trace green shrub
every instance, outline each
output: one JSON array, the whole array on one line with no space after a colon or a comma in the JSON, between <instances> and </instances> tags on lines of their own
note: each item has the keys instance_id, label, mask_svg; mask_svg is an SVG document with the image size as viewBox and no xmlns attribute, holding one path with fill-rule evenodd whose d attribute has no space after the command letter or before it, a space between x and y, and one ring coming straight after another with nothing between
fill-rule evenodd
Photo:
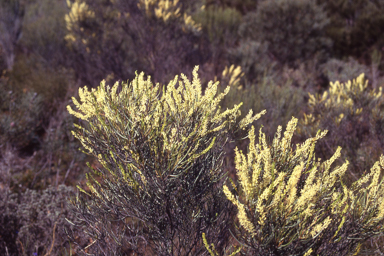
<instances>
[{"instance_id":1,"label":"green shrub","mask_svg":"<svg viewBox=\"0 0 384 256\"><path fill-rule=\"evenodd\" d=\"M270 1L262 1L259 5L256 12L251 12L244 16L243 22L240 26L239 32L242 38L249 39L268 44L268 51L272 58L282 63L293 64L297 61L304 61L313 58L316 54L327 55L331 45L330 39L325 36L325 27L329 22L327 15L322 6L318 5L313 1L309 0L272 0Z\"/></svg>"},{"instance_id":2,"label":"green shrub","mask_svg":"<svg viewBox=\"0 0 384 256\"><path fill-rule=\"evenodd\" d=\"M210 6L205 8L193 15L193 19L199 24L201 25L203 33L205 33L208 37L210 42L214 44L220 44L231 45L229 41L233 42L236 38L237 31L242 17L240 13L236 9L230 8L223 8L215 6Z\"/></svg>"},{"instance_id":3,"label":"green shrub","mask_svg":"<svg viewBox=\"0 0 384 256\"><path fill-rule=\"evenodd\" d=\"M217 70L223 69L228 63L228 50L236 45L238 40L237 32L241 21L242 16L240 12L234 8L218 6L219 5L208 5L210 6L203 5L192 17L196 22L200 24L202 28L201 39L204 43L200 44L202 47L207 48L205 51L209 58L208 59L207 64L211 65L215 68L215 73L206 76L207 79L217 74ZM205 47L205 40L207 44Z\"/></svg>"},{"instance_id":4,"label":"green shrub","mask_svg":"<svg viewBox=\"0 0 384 256\"><path fill-rule=\"evenodd\" d=\"M12 71L7 73L8 78L8 82L14 92L27 91L31 91L35 92L42 97L42 103L44 104L46 117L50 111L55 112L57 104L66 98L69 85L75 81L74 72L70 69L59 66L52 65L44 61L36 54L30 54L29 56L23 55L18 55L16 59L14 67Z\"/></svg>"},{"instance_id":5,"label":"green shrub","mask_svg":"<svg viewBox=\"0 0 384 256\"><path fill-rule=\"evenodd\" d=\"M121 86L117 82L112 89L103 82L96 90L79 89L80 103L73 97L78 113L67 107L70 113L86 122L85 126L76 125L77 129L73 133L82 143L87 152L98 158L102 168L92 168L96 177L87 174L89 192L79 187L82 192L73 203L80 218L76 224L90 235L93 242L91 250L98 255L109 255L131 251L140 252L140 245L146 244L146 253L161 255L198 255L205 251L201 236L203 231L223 252L227 245L229 236L227 229L230 224L231 208L219 187L225 174L222 169L223 157L222 148L235 136L235 132L257 119L265 112L252 117L252 110L241 122L236 122L241 104L221 113L219 103L229 90L229 85L225 92L216 97L217 83L209 82L204 94L195 67L191 83L184 74L179 82L177 75L166 87L153 86L149 77L144 81L144 72L137 76L132 82Z\"/></svg>"},{"instance_id":6,"label":"green shrub","mask_svg":"<svg viewBox=\"0 0 384 256\"><path fill-rule=\"evenodd\" d=\"M326 129L330 131L328 135L324 140L320 141L316 150L317 156L325 159L330 157L330 152L338 146L343 147L342 157L347 159L352 165L348 178L345 182L349 183L358 177L374 163L374 159L378 158L384 148L383 125L384 118L383 113L384 109L382 91L381 87L377 90L369 88L368 81L364 79L364 74L362 74L352 81L341 83L337 81L331 84L330 88L321 95L315 95L309 94L309 110L302 119L299 128L299 132L302 137L314 136L319 129Z\"/></svg>"},{"instance_id":7,"label":"green shrub","mask_svg":"<svg viewBox=\"0 0 384 256\"><path fill-rule=\"evenodd\" d=\"M362 243L371 237L381 235L383 231L384 214L383 185L383 179L379 180L381 172L384 167L384 155L372 166L371 172L353 184L349 188L343 183L342 178L348 167L348 161L341 165L331 169L331 166L340 155L341 148L337 149L334 155L328 160L322 162L314 156L315 144L326 135L327 131L322 132L318 131L315 137L309 139L293 148L291 144L291 140L297 124L298 119L292 118L287 127L282 138L282 126L278 127L277 132L271 145L268 145L265 134L260 129L259 143L255 144L254 126L249 133L250 142L247 155L236 149L236 166L239 183L237 187L233 182L230 188L224 185L224 192L229 200L235 205L238 211L237 217L238 223L234 232L237 239L245 247L244 251L252 255L348 255L359 251Z\"/></svg>"}]
</instances>

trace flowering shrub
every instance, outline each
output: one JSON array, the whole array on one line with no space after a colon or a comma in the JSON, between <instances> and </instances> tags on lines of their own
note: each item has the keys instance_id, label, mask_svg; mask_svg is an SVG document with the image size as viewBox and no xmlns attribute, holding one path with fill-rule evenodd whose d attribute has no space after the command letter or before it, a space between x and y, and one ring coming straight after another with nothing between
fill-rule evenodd
<instances>
[{"instance_id":1,"label":"flowering shrub","mask_svg":"<svg viewBox=\"0 0 384 256\"><path fill-rule=\"evenodd\" d=\"M98 158L101 168L93 168L94 175L88 174L88 191L78 187L82 192L73 203L79 219L75 224L88 233L93 242L86 247L98 255L107 255L132 251L143 253L143 248L157 255L199 255L205 251L201 236L203 231L217 245L220 252L226 248L229 236L227 229L231 225L230 216L233 209L220 189L224 173L222 167L224 154L222 149L236 133L261 116L265 111L253 116L252 110L243 120L237 121L241 104L222 112L218 104L228 92L230 87L215 98L218 83L209 82L204 94L195 67L192 82L182 73L180 82L177 76L165 87L153 86L149 77L144 80L144 73L138 74L132 82L120 86L118 82L111 88L103 83L96 89L79 89L80 102L73 98L77 111L68 106L68 111L85 122L84 126L77 125L73 135L79 139L87 152Z\"/></svg>"},{"instance_id":2,"label":"flowering shrub","mask_svg":"<svg viewBox=\"0 0 384 256\"><path fill-rule=\"evenodd\" d=\"M315 137L307 139L304 143L296 145L295 150L290 143L299 119L293 118L288 124L283 137L281 137L282 128L280 125L271 146L267 143L265 135L260 128L259 143L255 145L255 135L253 126L249 133L250 142L247 155L236 149L236 155L235 159L239 185L223 186L224 193L238 210L237 218L239 225L235 229L236 239L246 246L244 250L252 255L348 255L359 252L362 243L371 237L380 235L383 231L384 215L384 196L383 179L379 180L380 174L384 166L384 155L372 166L371 172L348 187L343 183L342 179L348 167L348 160L340 166L330 168L336 159L340 157L340 146L330 159L322 162L315 157L314 151L316 142L324 137L328 131L318 132Z\"/></svg>"}]
</instances>

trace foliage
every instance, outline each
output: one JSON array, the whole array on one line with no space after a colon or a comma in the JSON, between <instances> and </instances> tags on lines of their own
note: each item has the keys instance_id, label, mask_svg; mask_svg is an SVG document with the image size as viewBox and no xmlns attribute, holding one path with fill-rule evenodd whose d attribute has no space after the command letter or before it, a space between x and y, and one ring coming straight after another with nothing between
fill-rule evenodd
<instances>
[{"instance_id":1,"label":"foliage","mask_svg":"<svg viewBox=\"0 0 384 256\"><path fill-rule=\"evenodd\" d=\"M70 11L65 17L68 33L65 38L73 54L73 63L82 81L91 84L107 77L116 80L132 76L136 69L143 70L153 76L156 81L165 81L170 79L169 72L184 71L192 65L204 63L207 55L199 51L200 25L194 22L184 6L189 2L182 3L176 0L166 1L139 0L135 1L79 1L69 2Z\"/></svg>"},{"instance_id":2,"label":"foliage","mask_svg":"<svg viewBox=\"0 0 384 256\"><path fill-rule=\"evenodd\" d=\"M257 81L263 76L269 76L277 73L276 70L277 63L268 53L268 44L265 42L260 42L248 39L239 41L238 46L228 50L229 58L233 64L235 63L242 67L245 77L250 81Z\"/></svg>"},{"instance_id":3,"label":"foliage","mask_svg":"<svg viewBox=\"0 0 384 256\"><path fill-rule=\"evenodd\" d=\"M268 108L268 112L264 115L262 124L254 123L255 127L264 127L268 138L273 137L273 130L276 130L280 122L288 122L292 116L304 111L305 104L304 98L305 94L302 90L291 85L291 81L279 74L269 73L268 71L255 82L250 82L246 80L246 76L242 71L240 66L236 67L232 66L223 70L219 80L221 85L218 90L222 92L225 86L229 85L233 88L223 100L220 106L224 109L234 105L240 98L243 103L240 109L243 114L251 109L257 112ZM245 140L240 140L233 145L229 144L225 149L226 155L226 165L225 167L228 171L230 177L235 178L234 149L236 147L242 149L246 148ZM243 138L248 136L245 132L239 135Z\"/></svg>"},{"instance_id":4,"label":"foliage","mask_svg":"<svg viewBox=\"0 0 384 256\"><path fill-rule=\"evenodd\" d=\"M230 7L228 8L233 8L237 10L243 14L243 15L249 12L254 11L255 11L257 6L258 6L259 2L264 1L262 0L218 0L220 1L214 0L205 0L204 3L207 7L212 6L217 6L225 8Z\"/></svg>"},{"instance_id":5,"label":"foliage","mask_svg":"<svg viewBox=\"0 0 384 256\"><path fill-rule=\"evenodd\" d=\"M360 175L374 163L372 159L377 159L384 148L382 144L383 140L383 103L382 88L377 90L369 88L368 81L364 79L364 74L362 74L352 81L341 83L337 81L331 84L330 88L321 95L315 95L309 94L309 111L304 115L299 128L299 132L303 137L308 136L313 136L318 129L329 129L329 136L320 142L316 150L317 156L323 158L330 158L330 151L338 146L344 148L343 158L347 158L351 162L352 166L349 178L346 182L349 183L349 180L356 180L356 174Z\"/></svg>"},{"instance_id":6,"label":"foliage","mask_svg":"<svg viewBox=\"0 0 384 256\"><path fill-rule=\"evenodd\" d=\"M56 100L62 100L66 94L68 83L73 82L73 73L70 68L62 67L66 62L68 54L63 38L65 34L65 28L64 15L65 9L64 2L44 0L40 1L33 0L7 1L4 2L18 2L23 11L23 16L20 22L19 40L15 43L14 56L15 58L12 65L12 69L2 73L7 77L10 86L13 92L18 92L24 90L36 92L42 97L46 108L54 108L57 104ZM9 23L7 28L11 29Z\"/></svg>"},{"instance_id":7,"label":"foliage","mask_svg":"<svg viewBox=\"0 0 384 256\"><path fill-rule=\"evenodd\" d=\"M0 222L8 221L7 225L1 225L1 229L0 246L2 252L6 252L5 247L7 247L8 255L50 255L68 252L69 242L67 236L65 235L64 228L68 228L69 223L64 219L73 220L73 216L69 209L67 199L72 191L72 188L61 185L58 188L50 187L40 193L33 190L28 190L21 194L13 194L6 191L0 195L2 203L0 207Z\"/></svg>"},{"instance_id":8,"label":"foliage","mask_svg":"<svg viewBox=\"0 0 384 256\"><path fill-rule=\"evenodd\" d=\"M214 67L216 72L206 77L211 77L217 74L217 70L222 70L228 61L228 49L232 48L237 42L238 38L237 33L242 17L241 13L234 8L222 7L215 5L210 5L208 6L204 5L192 16L195 21L201 25L202 29L202 33L201 37L205 39L209 42L208 51L210 54L209 61Z\"/></svg>"},{"instance_id":9,"label":"foliage","mask_svg":"<svg viewBox=\"0 0 384 256\"><path fill-rule=\"evenodd\" d=\"M107 255L118 253L123 249L137 250L140 238L149 245L148 250L159 255L199 255L205 250L201 240L201 233L205 232L221 250L225 249L228 234L226 230L230 224L229 219L232 208L225 202L222 192L218 188L224 174L221 168L223 159L222 149L237 130L245 128L248 124L259 118L264 112L253 116L251 111L244 119L236 123L241 104L220 113L219 103L229 90L229 85L225 92L216 97L217 83L209 82L204 94L195 67L191 83L184 74L177 89L178 77L170 81L167 87L153 86L149 77L144 81L144 72L139 75L129 84L123 84L121 90L117 82L111 90L103 81L97 90L79 89L80 103L74 98L72 99L79 111L77 112L68 106L68 111L75 116L84 120L88 125L83 127L76 125L77 130L72 133L80 140L87 152L98 158L102 168L93 169L98 178L88 175L88 186L90 193L79 187L88 197L87 202L79 195L74 202L77 212L85 222L77 222L80 227L88 232L98 247L94 252L98 254ZM116 250L105 252L102 245L107 243L117 244ZM127 231L131 238L123 238Z\"/></svg>"},{"instance_id":10,"label":"foliage","mask_svg":"<svg viewBox=\"0 0 384 256\"><path fill-rule=\"evenodd\" d=\"M17 203L8 201L9 192L1 188L0 192L0 250L5 253L9 255L17 255L18 250L16 242L17 238L17 231L20 227L19 221L14 213L17 208Z\"/></svg>"},{"instance_id":11,"label":"foliage","mask_svg":"<svg viewBox=\"0 0 384 256\"><path fill-rule=\"evenodd\" d=\"M68 85L74 82L74 72L69 69L61 67L54 67L40 59L39 55L32 54L28 56L20 56L15 62L13 70L7 73L8 82L14 92L27 91L32 91L37 93L42 99L43 106L47 109L51 109L53 114L57 109L58 102L62 101L66 97ZM48 111L45 112L48 116Z\"/></svg>"},{"instance_id":12,"label":"foliage","mask_svg":"<svg viewBox=\"0 0 384 256\"><path fill-rule=\"evenodd\" d=\"M122 0L1 0L0 5L0 90L0 156L0 254L21 255L23 245L42 256L51 248L54 228L45 222L35 221L28 212L16 216L18 204L26 198L37 201L49 186L81 184L85 187L85 162L89 160L92 168L106 169L92 157L78 152L80 142L72 136L73 123L78 124L81 120L65 111L70 95L77 97L76 92L80 84L96 85L104 78L107 84L120 79L134 76L135 70L142 70L152 75L155 81L166 82L173 80L173 74L189 72L194 65L202 65L203 70L199 72L203 91L212 77L219 82L218 93L223 92L228 84L232 89L220 103L221 109L231 108L241 100L244 104L237 110L241 111L269 109L263 120L263 130L267 138L272 137L279 124L287 123L291 117L308 113L299 122L299 134L291 138L294 143L316 135L318 129L330 129L329 135L318 141L315 150L316 156L328 160L338 144L343 146L341 159L347 158L353 167L348 169L343 179L344 184L349 185L372 166L383 150L384 132L382 97L376 98L380 86L384 85L382 56L383 46L383 1L309 0L278 1L252 0L171 0L167 1L141 0L128 1ZM126 245L118 245L112 236L94 242L91 236L78 233L76 227L67 230L78 247L71 243L70 255L79 253L75 248L83 248L83 252L99 254L97 246L111 254L157 254L155 246L162 246L159 239L154 242L148 237L154 229L150 224L132 217L124 218L127 229L123 235L118 223L112 221L122 215L109 215L108 206L99 211L103 224L94 224L94 231L103 234L121 234L122 239L130 239ZM192 253L228 255L235 252L239 245L225 228L232 230L234 209L229 209L221 216L212 216L220 223L216 229L193 231L188 221L180 227L189 227L177 233L181 240L188 232L188 242L197 241L197 249ZM236 182L234 147L246 150L246 140L225 144L224 139L220 146L215 144L205 155L207 160L218 159L215 165L221 174L227 173ZM339 94L330 96L329 82L338 80L345 85L349 79L363 72L370 82L362 91L345 92L340 88L340 104L335 103ZM96 200L89 188L82 188L93 197L80 192L75 224L87 225L85 221L90 218L88 205L100 206L101 200ZM222 194L219 188L224 179L208 186L216 187L217 191L210 187L204 191L206 204L217 203L203 210L201 215L226 207L235 207L230 201L211 197ZM190 204L194 196L182 198L186 192L175 191L170 204L183 200L174 209ZM61 250L56 242L50 255L67 255L68 243ZM361 248L383 248L383 240L378 244L371 238ZM326 101L332 98L332 108L326 107L321 99L325 89L328 94ZM65 238L58 221L55 231L55 240ZM362 109L360 114L352 113L345 105L350 97L353 101L352 110ZM156 223L167 223L166 214L161 215L161 207L152 209L160 209ZM317 101L316 105L305 104L309 91ZM247 138L247 131L238 131L235 137ZM20 231L22 219L24 233L21 239L15 231ZM43 206L37 206L40 216L45 216ZM293 7L298 3L303 12L296 12ZM101 177L93 175L99 183L105 183ZM179 219L185 214L189 214L188 210L182 210ZM253 253L243 248L240 254ZM231 126L236 127L240 115ZM182 181L172 181L177 187ZM310 113L316 120L311 124ZM27 189L34 196L25 195ZM304 36L311 31L309 40ZM280 37L289 32L287 39ZM255 130L262 126L256 122ZM273 13L272 18L267 17L268 13ZM168 180L160 184L171 184ZM207 236L202 240L203 231ZM35 206L29 205L32 212Z\"/></svg>"},{"instance_id":13,"label":"foliage","mask_svg":"<svg viewBox=\"0 0 384 256\"><path fill-rule=\"evenodd\" d=\"M368 66L361 64L356 60L352 58L349 58L348 61L344 61L336 59L330 59L325 63L321 66L322 71L325 75L327 77L328 81L339 81L342 83L349 82L350 78L355 76L356 74L360 74L365 73L363 74L369 75L370 73L370 69Z\"/></svg>"},{"instance_id":14,"label":"foliage","mask_svg":"<svg viewBox=\"0 0 384 256\"><path fill-rule=\"evenodd\" d=\"M266 137L260 128L259 143L255 144L254 126L249 133L250 142L247 155L236 149L235 162L240 185L224 186L223 190L227 197L238 209L237 217L239 224L235 231L237 240L247 246L247 250L254 255L313 255L329 255L333 254L346 255L359 251L362 242L373 236L377 236L383 233L384 210L383 191L383 179L379 180L381 170L384 166L384 155L372 166L371 172L356 182L349 188L341 181L348 166L348 161L341 165L331 169L331 166L340 155L340 146L329 160L322 162L316 159L314 152L316 142L325 136L328 131L318 132L315 137L307 139L304 143L296 145L296 149L292 148L291 141L298 119L293 118L288 124L283 137L281 137L282 127L278 127L277 132L271 145L267 144Z\"/></svg>"},{"instance_id":15,"label":"foliage","mask_svg":"<svg viewBox=\"0 0 384 256\"><path fill-rule=\"evenodd\" d=\"M327 15L321 6L310 0L272 0L270 1L262 1L259 5L256 12L251 12L244 16L243 23L240 27L239 32L242 38L249 39L268 44L268 51L274 60L292 65L297 61L304 61L312 58L317 54L326 55L330 49L331 43L330 39L325 36L325 27L329 22Z\"/></svg>"},{"instance_id":16,"label":"foliage","mask_svg":"<svg viewBox=\"0 0 384 256\"><path fill-rule=\"evenodd\" d=\"M268 136L272 137L273 135L272 131L277 129L279 122L288 122L291 118L291 117L299 112L304 104L304 92L298 88L291 86L290 81L282 77L272 76L272 74L267 74L261 77L258 82L253 83L249 82L244 79L245 75L239 65L236 69L233 66L223 71L220 81L222 85L229 85L236 88L235 90L231 90L223 101L221 105L224 109L234 104L240 99L242 100L243 104L240 109L242 113L249 111L250 108L256 112L258 112L268 108L268 112L263 116L263 121L262 126L265 127ZM224 87L220 86L220 91L223 91Z\"/></svg>"},{"instance_id":17,"label":"foliage","mask_svg":"<svg viewBox=\"0 0 384 256\"><path fill-rule=\"evenodd\" d=\"M232 45L228 41L232 39L232 42L237 32L242 17L240 13L235 9L231 8L224 8L213 6L206 7L204 5L203 8L192 17L196 22L200 24L204 33L208 37L210 42L214 44L221 44Z\"/></svg>"},{"instance_id":18,"label":"foliage","mask_svg":"<svg viewBox=\"0 0 384 256\"><path fill-rule=\"evenodd\" d=\"M29 150L35 148L39 146L38 133L41 128L42 106L42 97L36 93L32 92L13 92L7 82L4 78L0 81L0 85L4 93L1 97L0 128L0 144L9 143L18 150L25 151L30 154Z\"/></svg>"},{"instance_id":19,"label":"foliage","mask_svg":"<svg viewBox=\"0 0 384 256\"><path fill-rule=\"evenodd\" d=\"M68 53L66 47L64 38L66 31L64 16L66 13L66 6L65 1L37 0L28 0L29 2L25 7L25 11L22 26L22 36L18 44L19 44L22 49L30 55L36 56L33 61L39 63L46 68L48 67L53 68L66 64ZM61 73L56 68L55 73ZM40 82L43 83L46 79L41 79ZM29 67L31 69L35 69L37 68Z\"/></svg>"},{"instance_id":20,"label":"foliage","mask_svg":"<svg viewBox=\"0 0 384 256\"><path fill-rule=\"evenodd\" d=\"M219 254L215 248L214 244L209 244L206 238L205 233L202 233L203 242L205 246L205 247L210 254L212 256L218 256ZM233 256L240 252L242 248L240 247L236 248L236 247L232 248L231 247L232 252L230 252L226 251L225 254L226 255L229 253L231 253L230 256Z\"/></svg>"},{"instance_id":21,"label":"foliage","mask_svg":"<svg viewBox=\"0 0 384 256\"><path fill-rule=\"evenodd\" d=\"M318 0L318 2L324 5L325 9L329 15L331 22L327 28L327 34L334 42L334 50L338 55L337 57L349 56L352 55L359 57L369 54L370 50L373 48L381 50L384 45L383 29L384 23L384 18L383 14L384 8L384 2L380 0L376 1L354 0L356 1L340 0Z\"/></svg>"},{"instance_id":22,"label":"foliage","mask_svg":"<svg viewBox=\"0 0 384 256\"><path fill-rule=\"evenodd\" d=\"M24 13L24 6L22 0L5 0L0 2L0 57L4 56L7 71L8 70L12 70L15 58L15 46L20 39L21 36L22 24Z\"/></svg>"},{"instance_id":23,"label":"foliage","mask_svg":"<svg viewBox=\"0 0 384 256\"><path fill-rule=\"evenodd\" d=\"M73 179L82 173L79 173L81 163L84 167L86 160L84 154L80 154L77 151L81 143L74 139L70 132L73 127L73 122L77 121L65 111L66 102L58 103L58 99L55 99L56 103L56 111L52 110L48 111L46 106L43 102L43 98L39 94L30 92L26 90L18 92L17 88L12 88L6 77L3 77L0 81L0 88L5 92L0 97L0 172L7 173L9 177L0 177L0 183L7 184L13 192L22 191L26 188L35 189L44 189L50 184L54 183L58 186L63 180L66 184L75 183ZM18 68L16 64L14 71ZM48 114L51 116L47 119Z\"/></svg>"}]
</instances>

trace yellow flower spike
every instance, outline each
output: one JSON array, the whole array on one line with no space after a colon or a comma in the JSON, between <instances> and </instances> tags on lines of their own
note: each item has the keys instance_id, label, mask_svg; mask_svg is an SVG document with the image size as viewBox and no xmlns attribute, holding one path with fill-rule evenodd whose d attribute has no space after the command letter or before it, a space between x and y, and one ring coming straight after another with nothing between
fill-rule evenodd
<instances>
[{"instance_id":1,"label":"yellow flower spike","mask_svg":"<svg viewBox=\"0 0 384 256\"><path fill-rule=\"evenodd\" d=\"M301 164L295 167L290 178L289 179L284 194L288 194L287 203L287 208L289 208L293 207L293 203L296 199L297 189L297 184L300 178L302 170L303 170L304 166L304 162L301 162Z\"/></svg>"},{"instance_id":2,"label":"yellow flower spike","mask_svg":"<svg viewBox=\"0 0 384 256\"><path fill-rule=\"evenodd\" d=\"M271 157L271 153L269 148L264 148L264 149L261 153L263 157L264 169L264 173L262 182L263 186L270 183L272 179L272 174L271 176L272 168L271 170L272 165L271 161L272 161ZM263 139L265 140L265 134L262 135L264 135Z\"/></svg>"},{"instance_id":3,"label":"yellow flower spike","mask_svg":"<svg viewBox=\"0 0 384 256\"><path fill-rule=\"evenodd\" d=\"M246 117L239 122L239 124L240 128L244 128L249 124L250 124L256 120L260 119L260 117L266 113L266 110L264 110L257 114L253 117L252 116L253 112L254 111L250 110ZM240 105L239 106L240 108Z\"/></svg>"},{"instance_id":4,"label":"yellow flower spike","mask_svg":"<svg viewBox=\"0 0 384 256\"><path fill-rule=\"evenodd\" d=\"M251 234L251 237L254 237L255 235L255 228L254 226L247 216L244 205L240 203L238 205L238 215L237 215L239 219L240 224ZM264 218L263 217L260 221L262 222Z\"/></svg>"},{"instance_id":5,"label":"yellow flower spike","mask_svg":"<svg viewBox=\"0 0 384 256\"><path fill-rule=\"evenodd\" d=\"M288 122L286 130L284 133L284 137L282 139L281 145L284 152L288 147L289 149L291 141L294 131L295 131L298 119L293 117L292 118L289 122Z\"/></svg>"},{"instance_id":6,"label":"yellow flower spike","mask_svg":"<svg viewBox=\"0 0 384 256\"><path fill-rule=\"evenodd\" d=\"M259 217L258 224L262 226L264 226L266 218L266 211L265 213L266 208L264 204L264 199L265 201L268 197L270 192L270 189L265 188L263 192L260 196L257 201L256 207L257 213L258 211Z\"/></svg>"},{"instance_id":7,"label":"yellow flower spike","mask_svg":"<svg viewBox=\"0 0 384 256\"><path fill-rule=\"evenodd\" d=\"M378 208L378 212L375 219L373 220L377 222L378 222L383 220L384 216L384 201L383 199Z\"/></svg>"},{"instance_id":8,"label":"yellow flower spike","mask_svg":"<svg viewBox=\"0 0 384 256\"><path fill-rule=\"evenodd\" d=\"M330 167L334 161L340 157L341 153L341 147L338 147L336 151L332 157L328 160L323 163L324 171L323 177L324 176L325 178L328 174Z\"/></svg>"},{"instance_id":9,"label":"yellow flower spike","mask_svg":"<svg viewBox=\"0 0 384 256\"><path fill-rule=\"evenodd\" d=\"M328 93L326 90L323 94L322 99L321 97L321 101L327 100L325 99L328 97Z\"/></svg>"},{"instance_id":10,"label":"yellow flower spike","mask_svg":"<svg viewBox=\"0 0 384 256\"><path fill-rule=\"evenodd\" d=\"M219 255L216 251L214 247L214 244L209 245L207 240L206 237L205 233L203 231L202 236L204 245L206 249L207 249L211 256L217 256ZM212 245L212 251L210 248Z\"/></svg>"},{"instance_id":11,"label":"yellow flower spike","mask_svg":"<svg viewBox=\"0 0 384 256\"><path fill-rule=\"evenodd\" d=\"M312 237L313 238L319 234L323 231L328 228L328 227L331 223L332 219L328 216L327 217L323 222L318 224L312 229L310 233Z\"/></svg>"},{"instance_id":12,"label":"yellow flower spike","mask_svg":"<svg viewBox=\"0 0 384 256\"><path fill-rule=\"evenodd\" d=\"M368 203L372 198L376 197L377 192L378 190L378 186L379 178L381 173L381 169L379 165L379 164L378 160L374 165L371 170L372 173L373 171L373 177L371 182L367 189L369 190L368 197L367 196Z\"/></svg>"},{"instance_id":13,"label":"yellow flower spike","mask_svg":"<svg viewBox=\"0 0 384 256\"><path fill-rule=\"evenodd\" d=\"M252 179L253 195L258 188L259 190L259 177L262 170L261 165L262 158L262 154L258 154L256 159L256 163L253 165L252 166L253 173L252 174Z\"/></svg>"},{"instance_id":14,"label":"yellow flower spike","mask_svg":"<svg viewBox=\"0 0 384 256\"><path fill-rule=\"evenodd\" d=\"M272 200L272 204L273 206L277 206L278 204L282 203L282 196L284 188L284 184L283 180L286 176L287 175L285 172L281 172L277 178L274 182L274 187L277 187L276 191Z\"/></svg>"},{"instance_id":15,"label":"yellow flower spike","mask_svg":"<svg viewBox=\"0 0 384 256\"><path fill-rule=\"evenodd\" d=\"M316 105L316 100L315 96L310 93L308 93L309 97L309 99L308 103L311 107L312 106Z\"/></svg>"},{"instance_id":16,"label":"yellow flower spike","mask_svg":"<svg viewBox=\"0 0 384 256\"><path fill-rule=\"evenodd\" d=\"M316 200L316 196L319 191L320 187L320 182L315 183L317 184L312 184L314 178L316 173L316 171L311 171L310 175L309 176L306 181L306 183L303 189L301 190L300 195L295 206L295 210L301 210L307 204Z\"/></svg>"},{"instance_id":17,"label":"yellow flower spike","mask_svg":"<svg viewBox=\"0 0 384 256\"><path fill-rule=\"evenodd\" d=\"M280 145L281 134L282 130L282 126L280 124L277 129L276 135L275 136L273 140L273 148L275 152L277 150L279 145Z\"/></svg>"},{"instance_id":18,"label":"yellow flower spike","mask_svg":"<svg viewBox=\"0 0 384 256\"><path fill-rule=\"evenodd\" d=\"M238 201L234 198L233 194L231 193L226 185L223 186L223 191L227 198L229 200L235 205L237 206L238 205Z\"/></svg>"},{"instance_id":19,"label":"yellow flower spike","mask_svg":"<svg viewBox=\"0 0 384 256\"><path fill-rule=\"evenodd\" d=\"M310 256L313 250L312 249L311 247L304 255L305 256Z\"/></svg>"}]
</instances>

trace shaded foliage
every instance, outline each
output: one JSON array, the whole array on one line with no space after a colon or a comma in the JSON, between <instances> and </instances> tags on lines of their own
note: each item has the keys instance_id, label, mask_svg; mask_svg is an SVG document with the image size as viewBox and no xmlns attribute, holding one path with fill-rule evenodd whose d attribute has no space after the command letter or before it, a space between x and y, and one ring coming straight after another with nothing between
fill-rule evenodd
<instances>
[{"instance_id":1,"label":"shaded foliage","mask_svg":"<svg viewBox=\"0 0 384 256\"><path fill-rule=\"evenodd\" d=\"M93 84L109 76L115 80L132 76L137 69L142 70L151 75L155 80L164 82L170 79L170 71L179 73L187 70L198 64L203 64L207 59L209 53L200 50L204 41L200 39L198 26L185 11L184 3L178 3L178 1L169 1L176 4L169 9L165 8L165 1L100 1L83 2L77 1L71 4L71 11L66 17L68 33L66 39L73 52L74 67L81 72L77 73L85 84Z\"/></svg>"},{"instance_id":2,"label":"shaded foliage","mask_svg":"<svg viewBox=\"0 0 384 256\"><path fill-rule=\"evenodd\" d=\"M2 203L0 207L0 222L5 225L1 225L0 246L5 255L39 255L68 253L69 241L64 230L70 225L65 219L73 220L73 215L69 212L68 199L72 192L72 188L61 185L57 188L50 187L40 192L32 190L27 190L22 194L11 193L7 190L3 190L0 197Z\"/></svg>"},{"instance_id":3,"label":"shaded foliage","mask_svg":"<svg viewBox=\"0 0 384 256\"><path fill-rule=\"evenodd\" d=\"M384 17L383 13L384 7L384 2L380 0L376 1L370 1L358 0L354 1L340 0L333 1L323 0L316 1L324 5L325 9L329 15L331 22L327 28L327 35L333 39L335 52L339 57L353 55L359 57L369 58L371 48L381 49L384 45L383 29L384 27Z\"/></svg>"},{"instance_id":4,"label":"shaded foliage","mask_svg":"<svg viewBox=\"0 0 384 256\"><path fill-rule=\"evenodd\" d=\"M241 38L248 38L268 45L268 52L274 60L292 65L297 61L304 61L314 57L317 53L325 57L329 52L332 42L325 34L325 26L330 23L327 15L323 8L312 1L298 0L289 1L285 0L273 0L271 1L262 1L259 5L256 12L251 12L244 16L243 23L240 27L239 31Z\"/></svg>"}]
</instances>

